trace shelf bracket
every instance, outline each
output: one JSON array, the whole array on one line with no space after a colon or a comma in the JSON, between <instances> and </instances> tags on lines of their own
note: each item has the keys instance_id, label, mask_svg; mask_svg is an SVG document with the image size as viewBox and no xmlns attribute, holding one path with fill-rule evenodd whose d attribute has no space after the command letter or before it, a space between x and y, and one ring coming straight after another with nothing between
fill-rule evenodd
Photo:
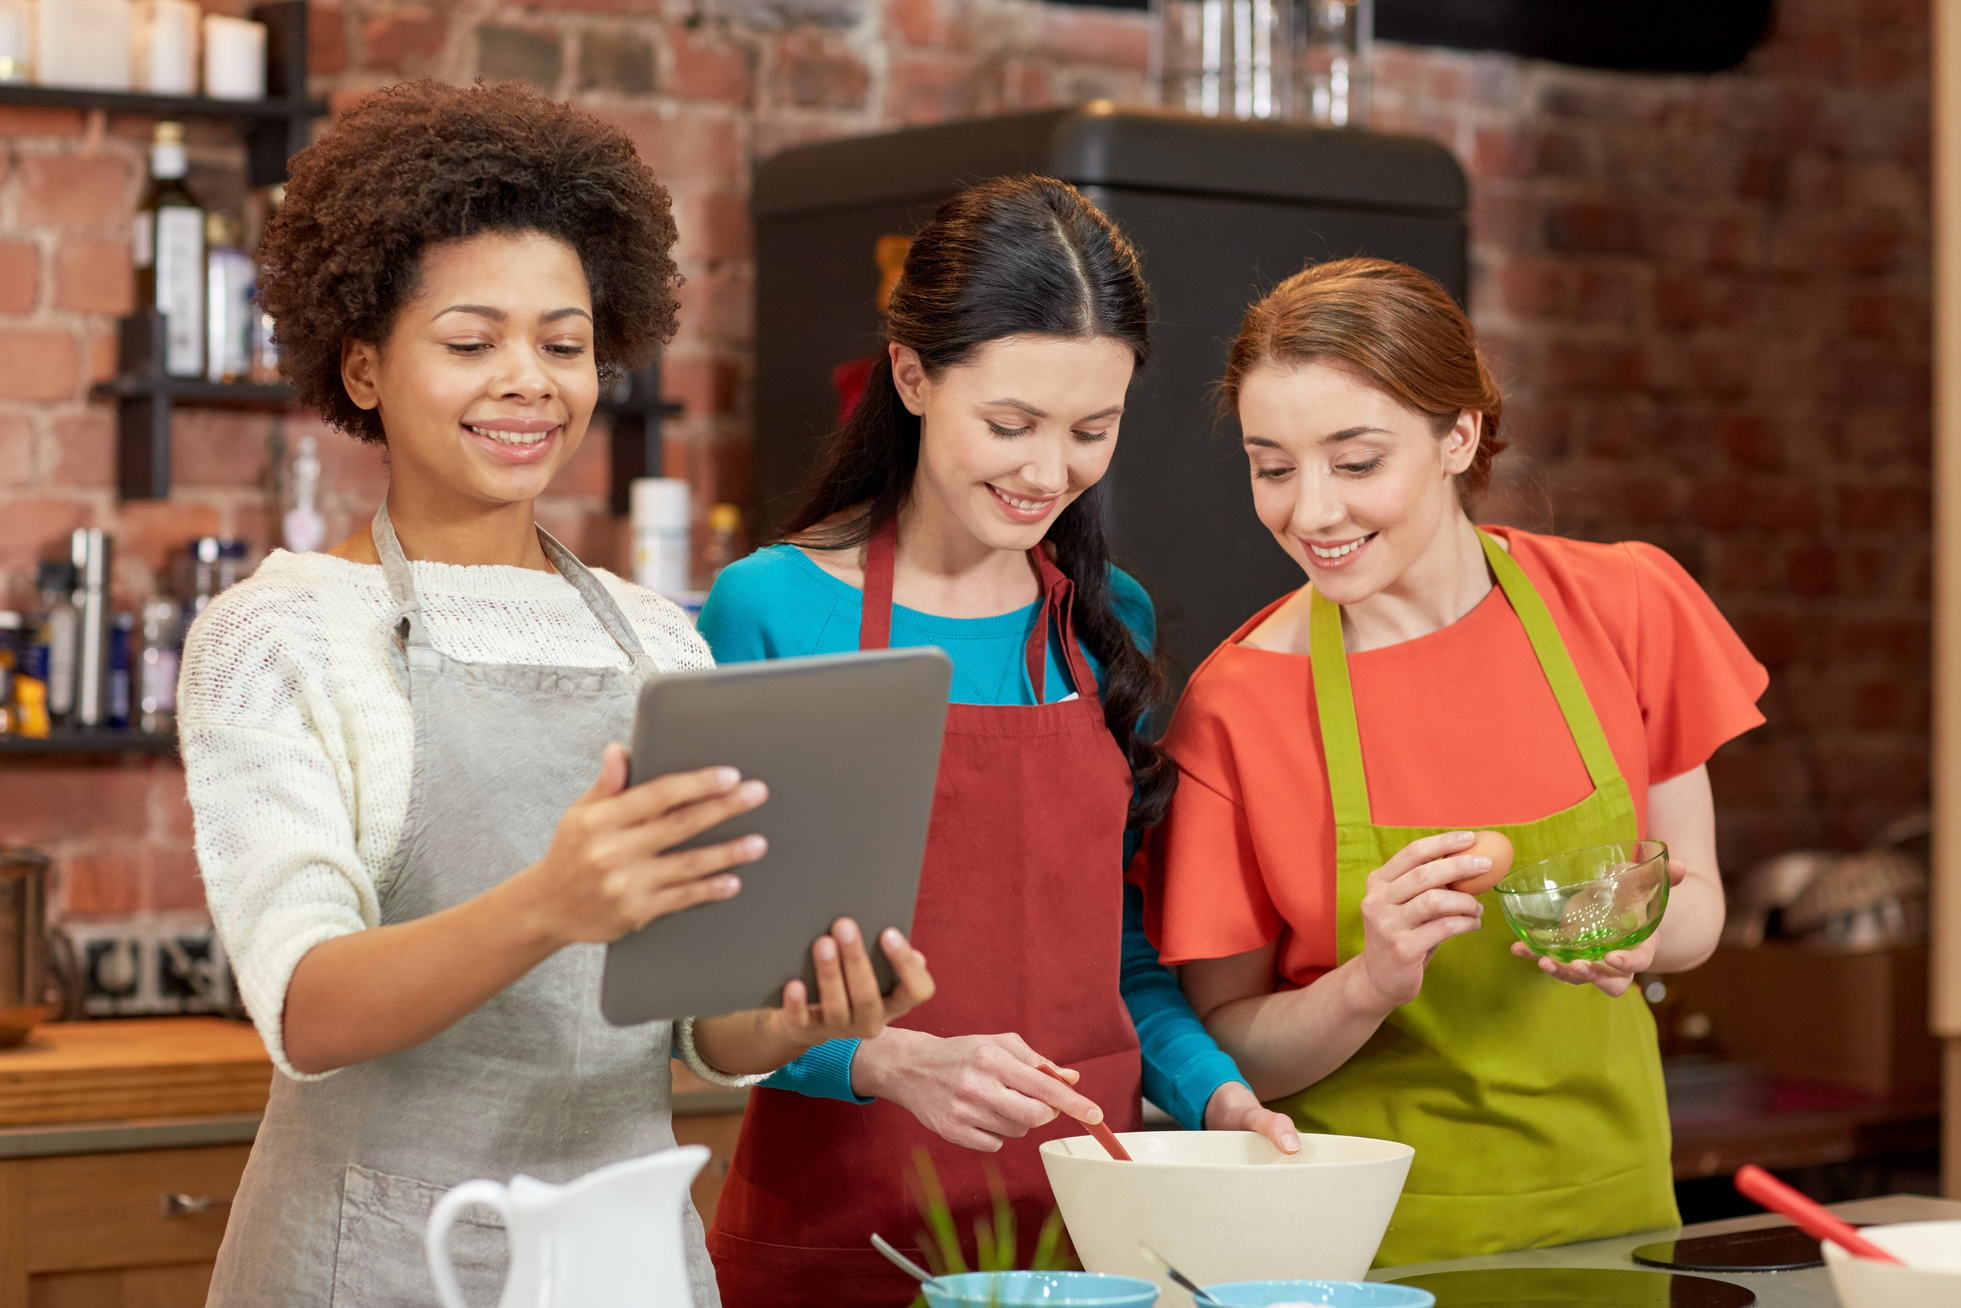
<instances>
[{"instance_id":1,"label":"shelf bracket","mask_svg":"<svg viewBox=\"0 0 1961 1308\"><path fill-rule=\"evenodd\" d=\"M171 486L171 450L172 402L170 397L154 389L118 396L118 492L124 500L169 498ZM164 329L163 314L153 309L128 315L118 322L119 374L160 377Z\"/></svg>"},{"instance_id":2,"label":"shelf bracket","mask_svg":"<svg viewBox=\"0 0 1961 1308\"><path fill-rule=\"evenodd\" d=\"M278 0L252 7L250 17L268 27L267 97L303 105L307 99L307 8L305 0ZM311 115L297 112L282 119L254 121L247 129L248 183L254 187L277 185L287 180L289 156L310 145Z\"/></svg>"},{"instance_id":3,"label":"shelf bracket","mask_svg":"<svg viewBox=\"0 0 1961 1308\"><path fill-rule=\"evenodd\" d=\"M658 361L620 381L604 405L612 410L610 490L610 508L616 516L631 512L631 484L637 478L663 476L663 420L681 414L682 405L661 399L661 369Z\"/></svg>"}]
</instances>

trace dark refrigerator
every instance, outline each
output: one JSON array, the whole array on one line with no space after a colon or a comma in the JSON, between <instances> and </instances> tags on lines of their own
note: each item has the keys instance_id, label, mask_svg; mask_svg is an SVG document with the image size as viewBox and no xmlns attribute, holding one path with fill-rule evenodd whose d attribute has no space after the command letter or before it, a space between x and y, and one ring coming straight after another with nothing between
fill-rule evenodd
<instances>
[{"instance_id":1,"label":"dark refrigerator","mask_svg":"<svg viewBox=\"0 0 1961 1308\"><path fill-rule=\"evenodd\" d=\"M1247 466L1233 422L1213 418L1213 390L1246 305L1308 262L1362 254L1404 261L1433 274L1463 302L1467 279L1465 176L1448 150L1427 140L1362 132L1204 119L1096 102L1075 108L970 121L798 147L759 164L752 193L757 245L757 337L754 472L763 541L788 517L822 439L838 419L835 370L880 348L878 238L911 233L959 186L991 177L1036 171L1074 183L1111 216L1139 249L1156 302L1151 361L1129 396L1107 498L1114 558L1148 588L1158 606L1160 638L1178 682L1247 617L1303 580L1300 571L1252 514Z\"/></svg>"}]
</instances>

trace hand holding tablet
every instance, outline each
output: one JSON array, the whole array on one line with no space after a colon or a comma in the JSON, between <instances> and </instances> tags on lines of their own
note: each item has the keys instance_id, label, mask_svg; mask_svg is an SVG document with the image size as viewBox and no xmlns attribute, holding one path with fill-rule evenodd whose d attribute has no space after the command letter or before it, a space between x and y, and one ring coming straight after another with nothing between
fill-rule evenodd
<instances>
[{"instance_id":1,"label":"hand holding tablet","mask_svg":"<svg viewBox=\"0 0 1961 1308\"><path fill-rule=\"evenodd\" d=\"M632 776L638 781L727 765L768 787L768 802L701 828L666 855L727 849L732 839L762 836L765 852L741 871L742 893L653 919L610 945L600 999L603 1016L617 1025L688 1016L740 1013L812 1044L894 1018L932 994L923 962L902 936L888 952L883 932L909 931L934 796L951 669L944 653L914 648L830 657L789 659L656 676L644 688L635 730ZM859 923L879 934L865 940Z\"/></svg>"},{"instance_id":2,"label":"hand holding tablet","mask_svg":"<svg viewBox=\"0 0 1961 1308\"><path fill-rule=\"evenodd\" d=\"M812 1046L834 1039L873 1039L891 1022L932 997L935 987L924 958L896 929L888 928L879 934L879 948L898 974L898 984L883 995L860 929L850 918L841 918L811 948L819 989L813 1004L801 979L784 984L782 1006L698 1021L693 1032L698 1052L710 1065L736 1074L774 1069Z\"/></svg>"}]
</instances>

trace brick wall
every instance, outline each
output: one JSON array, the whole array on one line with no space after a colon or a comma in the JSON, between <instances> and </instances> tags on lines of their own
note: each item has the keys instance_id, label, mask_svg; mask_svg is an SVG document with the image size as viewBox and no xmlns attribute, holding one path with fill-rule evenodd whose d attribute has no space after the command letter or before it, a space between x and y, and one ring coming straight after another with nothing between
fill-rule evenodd
<instances>
[{"instance_id":1,"label":"brick wall","mask_svg":"<svg viewBox=\"0 0 1961 1308\"><path fill-rule=\"evenodd\" d=\"M1702 583L1772 674L1764 728L1723 750L1712 765L1726 868L1799 845L1856 847L1928 802L1930 659L1930 194L1927 6L1905 0L1779 0L1773 36L1738 73L1711 78L1595 74L1496 57L1389 50L1379 64L1379 127L1427 133L1453 147L1473 177L1473 316L1501 363L1514 450L1502 457L1493 515L1595 540L1644 538L1666 548Z\"/></svg>"},{"instance_id":2,"label":"brick wall","mask_svg":"<svg viewBox=\"0 0 1961 1308\"><path fill-rule=\"evenodd\" d=\"M1384 47L1378 77L1379 125L1436 136L1456 150L1475 179L1473 312L1503 361L1516 446L1489 515L1578 535L1653 539L1700 577L1775 674L1767 727L1717 760L1727 862L1797 843L1855 844L1926 799L1928 660L1928 175L1925 5L1863 0L1856 25L1830 0L1786 0L1773 39L1738 73L1712 78L1587 74L1495 56ZM565 0L551 5L315 5L312 35L315 92L337 105L404 76L528 78L619 121L674 192L688 284L666 385L688 410L669 430L668 468L694 482L698 503L746 498L752 268L745 205L750 161L801 140L1087 98L1144 99L1148 33L1142 15L1005 0ZM191 535L228 530L263 548L271 526L267 418L184 411L174 433L178 491L167 504L116 503L111 412L84 399L88 382L111 371L113 320L129 303L128 234L149 122L0 109L0 590L24 604L33 562L73 525L102 525L120 536L119 587L139 597L166 553ZM59 905L81 914L196 903L181 776L173 763L96 761L0 768L0 841L32 842L60 855ZM540 505L544 520L592 561L618 564L620 528L604 514L605 442L594 438ZM334 539L366 520L386 481L379 454L295 417L282 436L319 435ZM192 126L193 186L211 204L238 206L240 151L224 129Z\"/></svg>"}]
</instances>

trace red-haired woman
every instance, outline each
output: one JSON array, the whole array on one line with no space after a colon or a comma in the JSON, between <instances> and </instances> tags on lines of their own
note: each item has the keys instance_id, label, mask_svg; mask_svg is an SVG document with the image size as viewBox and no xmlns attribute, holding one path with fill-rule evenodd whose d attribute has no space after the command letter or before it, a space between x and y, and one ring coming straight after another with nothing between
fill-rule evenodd
<instances>
[{"instance_id":1,"label":"red-haired woman","mask_svg":"<svg viewBox=\"0 0 1961 1308\"><path fill-rule=\"evenodd\" d=\"M1632 976L1694 968L1714 949L1724 917L1706 760L1721 743L1755 726L1766 675L1695 582L1668 556L1649 545L1584 543L1470 522L1462 499L1487 483L1503 405L1464 315L1436 282L1401 264L1351 258L1292 276L1248 312L1222 388L1242 427L1257 514L1310 582L1254 616L1194 674L1166 739L1183 781L1131 872L1147 889L1149 930L1207 1026L1263 1098L1308 1130L1401 1139L1417 1149L1406 1189L1377 1261L1395 1265L1605 1236L1674 1224L1669 1134L1654 1024ZM1478 827L1508 833L1521 860L1646 836L1668 843L1676 885L1664 923L1647 942L1594 963L1534 961L1479 898L1449 888L1490 864L1466 852Z\"/></svg>"}]
</instances>

